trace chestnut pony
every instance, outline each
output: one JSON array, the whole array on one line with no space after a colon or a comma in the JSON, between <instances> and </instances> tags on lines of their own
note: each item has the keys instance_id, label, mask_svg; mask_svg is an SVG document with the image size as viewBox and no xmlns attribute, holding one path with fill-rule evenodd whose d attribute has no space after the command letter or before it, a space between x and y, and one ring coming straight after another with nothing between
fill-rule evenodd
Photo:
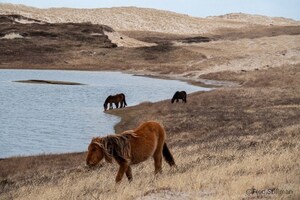
<instances>
[{"instance_id":1,"label":"chestnut pony","mask_svg":"<svg viewBox=\"0 0 300 200\"><path fill-rule=\"evenodd\" d=\"M120 134L109 135L105 137L101 137L93 138L91 142L88 147L88 151L86 159L86 164L89 166L95 166L104 158L106 161L111 163L113 159L119 164L119 169L115 181L120 182L125 172L129 181L133 180L131 166L133 164L137 164L146 160L151 156L154 158L155 174L161 172L162 168L162 156L165 160L170 166L175 166L175 162L173 157L169 150L165 141L166 137L166 134L164 129L159 123L151 121L147 122L143 123L134 130L129 130L124 132Z\"/></svg>"},{"instance_id":2,"label":"chestnut pony","mask_svg":"<svg viewBox=\"0 0 300 200\"><path fill-rule=\"evenodd\" d=\"M106 99L103 105L104 106L104 110L106 111L108 107L108 104L110 104L109 109L113 109L113 102L115 105L117 109L119 106L119 102L120 104L120 108L127 106L126 100L125 99L125 95L122 93L114 95L109 95Z\"/></svg>"}]
</instances>

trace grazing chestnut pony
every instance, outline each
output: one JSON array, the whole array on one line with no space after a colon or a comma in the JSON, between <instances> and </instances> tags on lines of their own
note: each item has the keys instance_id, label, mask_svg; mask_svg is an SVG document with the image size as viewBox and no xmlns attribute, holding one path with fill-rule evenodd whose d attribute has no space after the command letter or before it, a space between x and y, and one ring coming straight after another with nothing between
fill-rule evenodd
<instances>
[{"instance_id":1,"label":"grazing chestnut pony","mask_svg":"<svg viewBox=\"0 0 300 200\"><path fill-rule=\"evenodd\" d=\"M106 112L108 105L109 104L110 104L109 109L113 109L113 102L115 105L117 109L119 106L119 102L120 104L120 108L127 106L126 100L125 99L125 95L122 93L114 95L112 95L108 96L105 101L103 107L104 105L104 109Z\"/></svg>"},{"instance_id":2,"label":"grazing chestnut pony","mask_svg":"<svg viewBox=\"0 0 300 200\"><path fill-rule=\"evenodd\" d=\"M149 121L142 124L134 130L129 130L122 133L121 134L109 135L105 137L101 137L93 138L91 142L88 147L88 152L86 160L86 164L89 166L95 166L104 158L106 161L111 163L113 159L119 164L119 169L115 181L120 182L125 172L129 181L133 180L131 166L133 164L137 164L146 160L150 157L154 157L155 174L162 171L162 156L165 160L171 167L175 165L174 159L168 148L166 142L165 144L166 134L164 129L158 122Z\"/></svg>"},{"instance_id":3,"label":"grazing chestnut pony","mask_svg":"<svg viewBox=\"0 0 300 200\"><path fill-rule=\"evenodd\" d=\"M180 99L182 99L182 103L183 102L187 103L186 102L187 93L184 91L179 91L181 92L177 91L174 95L171 101L171 103L174 103L175 99L177 103L179 100Z\"/></svg>"}]
</instances>

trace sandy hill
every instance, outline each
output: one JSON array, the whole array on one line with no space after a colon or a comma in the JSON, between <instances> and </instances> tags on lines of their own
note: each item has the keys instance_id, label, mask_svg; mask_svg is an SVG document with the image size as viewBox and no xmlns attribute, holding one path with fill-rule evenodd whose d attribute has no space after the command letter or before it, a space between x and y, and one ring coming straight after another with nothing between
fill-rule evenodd
<instances>
[{"instance_id":1,"label":"sandy hill","mask_svg":"<svg viewBox=\"0 0 300 200\"><path fill-rule=\"evenodd\" d=\"M210 19L221 19L239 22L249 23L253 24L262 25L278 25L282 26L291 25L299 25L299 22L294 20L281 17L269 17L261 15L253 15L242 13L229 13L231 14L227 14L218 16L207 17Z\"/></svg>"},{"instance_id":2,"label":"sandy hill","mask_svg":"<svg viewBox=\"0 0 300 200\"><path fill-rule=\"evenodd\" d=\"M152 31L165 33L188 34L198 34L211 33L219 29L226 28L234 29L239 28L248 27L252 25L288 25L299 25L300 22L289 19L279 18L274 18L263 16L240 14L232 14L216 17L198 18L172 12L146 8L126 7L110 8L88 9L53 8L47 9L39 9L22 5L6 4L0 4L0 14L19 14L31 18L53 23L80 22L90 22L94 24L104 24L109 26L118 31L126 31L130 30L141 31Z\"/></svg>"}]
</instances>

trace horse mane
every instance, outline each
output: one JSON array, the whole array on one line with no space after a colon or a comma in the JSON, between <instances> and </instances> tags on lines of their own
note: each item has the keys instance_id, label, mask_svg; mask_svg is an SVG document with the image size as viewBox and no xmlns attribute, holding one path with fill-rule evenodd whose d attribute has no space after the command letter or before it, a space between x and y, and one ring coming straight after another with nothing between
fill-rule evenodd
<instances>
[{"instance_id":1,"label":"horse mane","mask_svg":"<svg viewBox=\"0 0 300 200\"><path fill-rule=\"evenodd\" d=\"M135 136L131 133L127 133L123 134L111 135L101 138L101 142L103 145L103 150L106 151L107 155L111 158L109 158L110 161L112 157L118 162L128 162L130 161L131 153L131 146L129 140L129 136L132 135L134 138Z\"/></svg>"},{"instance_id":2,"label":"horse mane","mask_svg":"<svg viewBox=\"0 0 300 200\"><path fill-rule=\"evenodd\" d=\"M106 99L104 103L104 106L108 104L108 102L111 97L111 95L109 95Z\"/></svg>"}]
</instances>

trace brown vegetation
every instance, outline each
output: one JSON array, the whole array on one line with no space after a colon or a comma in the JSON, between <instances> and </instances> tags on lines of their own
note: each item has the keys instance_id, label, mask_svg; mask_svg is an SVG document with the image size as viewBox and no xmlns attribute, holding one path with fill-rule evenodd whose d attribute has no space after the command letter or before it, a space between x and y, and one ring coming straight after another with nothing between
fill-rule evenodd
<instances>
[{"instance_id":1,"label":"brown vegetation","mask_svg":"<svg viewBox=\"0 0 300 200\"><path fill-rule=\"evenodd\" d=\"M72 51L81 52L81 54L93 54L93 52L86 52L81 50L88 48L112 48L117 46L112 43L104 33L104 31L111 32L114 30L106 26L94 25L88 23L82 24L69 23L61 24L37 23L32 23L26 24L22 23L18 23L12 20L23 17L18 15L0 15L0 37L1 41L0 50L1 51L0 58L0 63L1 69L6 66L9 68L30 68L30 66L37 67L43 67L48 66L52 63L56 63L54 67L58 68L57 65L68 65L68 59L72 59ZM20 35L18 38L5 39L8 34L15 34Z\"/></svg>"}]
</instances>

